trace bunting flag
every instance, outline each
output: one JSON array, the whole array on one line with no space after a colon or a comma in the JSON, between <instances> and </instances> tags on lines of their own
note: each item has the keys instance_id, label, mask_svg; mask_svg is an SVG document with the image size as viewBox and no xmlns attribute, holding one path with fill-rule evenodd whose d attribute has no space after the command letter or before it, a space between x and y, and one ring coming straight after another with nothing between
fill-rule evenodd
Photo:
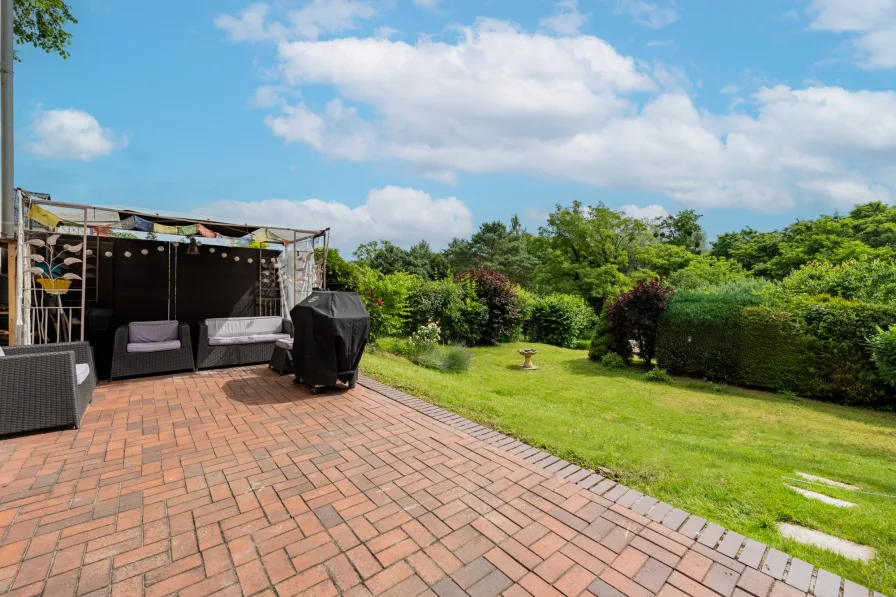
<instances>
[{"instance_id":1,"label":"bunting flag","mask_svg":"<svg viewBox=\"0 0 896 597\"><path fill-rule=\"evenodd\" d=\"M181 226L177 227L178 234L185 236L194 236L198 234L198 225L190 225L186 226Z\"/></svg>"},{"instance_id":2,"label":"bunting flag","mask_svg":"<svg viewBox=\"0 0 896 597\"><path fill-rule=\"evenodd\" d=\"M198 233L202 236L206 238L217 238L218 234L210 230L202 224L197 224L196 226Z\"/></svg>"},{"instance_id":3,"label":"bunting flag","mask_svg":"<svg viewBox=\"0 0 896 597\"><path fill-rule=\"evenodd\" d=\"M284 241L281 238L266 228L262 228L257 230L251 235L254 240L261 243L264 242L272 242L279 243Z\"/></svg>"},{"instance_id":4,"label":"bunting flag","mask_svg":"<svg viewBox=\"0 0 896 597\"><path fill-rule=\"evenodd\" d=\"M133 215L126 219L119 222L116 228L124 230L130 230L134 229L145 232L150 232L154 230L154 226L153 223L139 216Z\"/></svg>"},{"instance_id":5,"label":"bunting flag","mask_svg":"<svg viewBox=\"0 0 896 597\"><path fill-rule=\"evenodd\" d=\"M95 227L95 232L96 236L107 237L111 235L111 225L99 225Z\"/></svg>"},{"instance_id":6,"label":"bunting flag","mask_svg":"<svg viewBox=\"0 0 896 597\"><path fill-rule=\"evenodd\" d=\"M30 219L39 223L51 230L55 229L61 220L58 216L49 211L44 209L37 205L32 205L26 215Z\"/></svg>"},{"instance_id":7,"label":"bunting flag","mask_svg":"<svg viewBox=\"0 0 896 597\"><path fill-rule=\"evenodd\" d=\"M156 223L157 224L153 224L153 232L160 234L178 235L179 231L177 226L164 225Z\"/></svg>"}]
</instances>

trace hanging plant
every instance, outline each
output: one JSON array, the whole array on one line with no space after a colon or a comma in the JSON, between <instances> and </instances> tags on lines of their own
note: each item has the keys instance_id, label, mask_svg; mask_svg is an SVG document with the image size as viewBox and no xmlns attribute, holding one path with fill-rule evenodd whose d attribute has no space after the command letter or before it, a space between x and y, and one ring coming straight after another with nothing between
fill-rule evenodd
<instances>
[{"instance_id":1,"label":"hanging plant","mask_svg":"<svg viewBox=\"0 0 896 597\"><path fill-rule=\"evenodd\" d=\"M61 235L55 234L48 237L45 241L41 239L30 239L26 244L32 247L45 248L47 252L47 256L35 253L28 256L37 265L27 268L26 273L32 274L37 282L47 294L62 295L67 293L73 281L83 279L75 273L61 271L63 267L70 266L82 262L82 259L72 256L80 254L84 245L78 244L73 246L65 245L62 250L57 252L56 245Z\"/></svg>"}]
</instances>

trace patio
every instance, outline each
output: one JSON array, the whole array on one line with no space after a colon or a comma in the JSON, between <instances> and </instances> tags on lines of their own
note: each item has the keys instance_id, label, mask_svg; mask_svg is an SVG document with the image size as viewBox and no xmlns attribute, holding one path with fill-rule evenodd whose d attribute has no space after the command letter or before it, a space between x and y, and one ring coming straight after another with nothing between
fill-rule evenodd
<instances>
[{"instance_id":1,"label":"patio","mask_svg":"<svg viewBox=\"0 0 896 597\"><path fill-rule=\"evenodd\" d=\"M80 430L45 433L0 440L0 595L224 596L359 595L517 596L723 596L790 597L812 593L826 597L869 597L869 591L716 526L370 380L350 392L314 396L262 366L115 382L99 386Z\"/></svg>"}]
</instances>

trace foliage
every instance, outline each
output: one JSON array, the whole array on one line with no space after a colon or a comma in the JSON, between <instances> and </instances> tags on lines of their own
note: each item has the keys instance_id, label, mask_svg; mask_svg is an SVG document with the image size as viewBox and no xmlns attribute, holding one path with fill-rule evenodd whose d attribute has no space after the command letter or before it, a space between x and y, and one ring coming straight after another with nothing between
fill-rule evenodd
<instances>
[{"instance_id":1,"label":"foliage","mask_svg":"<svg viewBox=\"0 0 896 597\"><path fill-rule=\"evenodd\" d=\"M443 338L448 342L466 345L473 345L477 343L488 316L487 309L479 300L475 292L475 284L469 281L456 283L450 280L440 280L421 283L415 290L410 300L411 308L408 320L408 333L434 321L441 329Z\"/></svg>"},{"instance_id":2,"label":"foliage","mask_svg":"<svg viewBox=\"0 0 896 597\"><path fill-rule=\"evenodd\" d=\"M580 336L592 326L595 318L593 312L581 297L575 295L561 294L552 294L538 298L535 304L529 325L529 340L572 349Z\"/></svg>"},{"instance_id":3,"label":"foliage","mask_svg":"<svg viewBox=\"0 0 896 597\"><path fill-rule=\"evenodd\" d=\"M657 220L655 225L654 236L664 242L683 247L693 253L700 253L705 249L706 237L702 228L698 223L702 216L693 210L683 210L674 215L668 215Z\"/></svg>"},{"instance_id":4,"label":"foliage","mask_svg":"<svg viewBox=\"0 0 896 597\"><path fill-rule=\"evenodd\" d=\"M492 270L470 270L457 276L456 281L462 284L474 284L475 294L487 310L488 317L483 326L477 344L488 345L494 345L509 339L520 318L520 310L516 303L516 296L513 285L502 273Z\"/></svg>"},{"instance_id":5,"label":"foliage","mask_svg":"<svg viewBox=\"0 0 896 597\"><path fill-rule=\"evenodd\" d=\"M869 344L871 348L873 360L878 370L880 377L891 387L896 388L896 325L890 325L887 330L878 328L875 334L869 338Z\"/></svg>"},{"instance_id":6,"label":"foliage","mask_svg":"<svg viewBox=\"0 0 896 597\"><path fill-rule=\"evenodd\" d=\"M720 235L714 244L711 252L714 256L734 259L754 274L781 280L802 266L812 262L823 262L838 264L851 260L892 260L896 252L896 206L888 206L878 201L858 206L847 216L835 215L831 216L825 215L815 219L799 221L781 230L769 232L759 232L750 228L735 232Z\"/></svg>"},{"instance_id":7,"label":"foliage","mask_svg":"<svg viewBox=\"0 0 896 597\"><path fill-rule=\"evenodd\" d=\"M644 375L645 380L653 383L666 384L671 384L675 382L666 370L656 366Z\"/></svg>"},{"instance_id":8,"label":"foliage","mask_svg":"<svg viewBox=\"0 0 896 597\"><path fill-rule=\"evenodd\" d=\"M421 282L419 277L403 272L398 272L387 275L367 267L358 267L358 290L371 319L370 337L374 342L381 337L401 333L410 314L410 298Z\"/></svg>"},{"instance_id":9,"label":"foliage","mask_svg":"<svg viewBox=\"0 0 896 597\"><path fill-rule=\"evenodd\" d=\"M749 274L744 269L742 265L735 261L717 257L700 255L696 257L686 266L671 273L668 278L669 283L677 290L703 290L723 284L736 283L747 278Z\"/></svg>"},{"instance_id":10,"label":"foliage","mask_svg":"<svg viewBox=\"0 0 896 597\"><path fill-rule=\"evenodd\" d=\"M520 286L515 286L514 291L516 295L516 305L520 313L518 322L513 332L513 336L515 340L522 340L530 332L530 326L535 307L539 300L539 296L531 292Z\"/></svg>"},{"instance_id":11,"label":"foliage","mask_svg":"<svg viewBox=\"0 0 896 597\"><path fill-rule=\"evenodd\" d=\"M357 291L359 282L358 277L358 267L351 263L346 262L342 257L337 249L332 248L327 250L326 267L326 282L328 290L337 291ZM315 260L318 261L323 258L323 249L318 247L315 251Z\"/></svg>"},{"instance_id":12,"label":"foliage","mask_svg":"<svg viewBox=\"0 0 896 597\"><path fill-rule=\"evenodd\" d=\"M605 309L598 318L589 348L589 358L596 361L600 361L607 353L615 353L619 355L627 362L631 360L632 354L632 350L631 345L626 338L622 334L618 334L613 330Z\"/></svg>"},{"instance_id":13,"label":"foliage","mask_svg":"<svg viewBox=\"0 0 896 597\"><path fill-rule=\"evenodd\" d=\"M491 269L500 271L515 284L525 287L531 287L534 282L537 260L532 250L533 236L523 228L518 217L513 216L509 227L502 222L498 221L483 223L480 228L469 240L456 238L449 245L444 254L452 270L460 272L472 269Z\"/></svg>"},{"instance_id":14,"label":"foliage","mask_svg":"<svg viewBox=\"0 0 896 597\"><path fill-rule=\"evenodd\" d=\"M601 357L600 361L601 365L609 369L618 370L624 369L627 364L626 360L621 356L614 352L608 352Z\"/></svg>"},{"instance_id":15,"label":"foliage","mask_svg":"<svg viewBox=\"0 0 896 597\"><path fill-rule=\"evenodd\" d=\"M766 295L773 299L784 302L792 302L803 296L831 295L850 299L859 299L881 303L896 302L896 262L875 259L862 261L848 260L837 264L825 262L816 262L805 265L778 283L768 287Z\"/></svg>"},{"instance_id":16,"label":"foliage","mask_svg":"<svg viewBox=\"0 0 896 597\"><path fill-rule=\"evenodd\" d=\"M661 315L666 308L674 290L662 279L656 279L649 282L638 282L632 289L618 297L608 304L606 308L611 326L619 337L626 339L632 339L638 344L639 356L650 366L655 353L657 331Z\"/></svg>"},{"instance_id":17,"label":"foliage","mask_svg":"<svg viewBox=\"0 0 896 597\"><path fill-rule=\"evenodd\" d=\"M17 44L29 44L48 53L56 53L64 59L70 57L66 48L70 45L71 34L65 30L69 23L74 25L78 22L71 13L70 8L63 0L14 0L14 11L13 34ZM20 61L16 51L15 60Z\"/></svg>"},{"instance_id":18,"label":"foliage","mask_svg":"<svg viewBox=\"0 0 896 597\"><path fill-rule=\"evenodd\" d=\"M576 340L573 349L586 351L590 349L591 343L590 339L584 338L580 338Z\"/></svg>"},{"instance_id":19,"label":"foliage","mask_svg":"<svg viewBox=\"0 0 896 597\"><path fill-rule=\"evenodd\" d=\"M416 342L409 340L386 338L380 344L386 351L406 358L414 364L430 369L452 373L462 373L468 369L472 361L473 355L471 351L465 347L457 345L441 345L435 342Z\"/></svg>"},{"instance_id":20,"label":"foliage","mask_svg":"<svg viewBox=\"0 0 896 597\"><path fill-rule=\"evenodd\" d=\"M819 339L851 343L860 346L864 345L867 338L873 335L879 326L886 326L896 324L896 303L877 303L822 295L815 297L804 297L790 305L790 309L802 319L807 333Z\"/></svg>"},{"instance_id":21,"label":"foliage","mask_svg":"<svg viewBox=\"0 0 896 597\"><path fill-rule=\"evenodd\" d=\"M628 274L634 269L635 257L643 245L653 241L645 223L625 216L622 212L610 209L601 203L587 208L577 201L568 207L557 206L554 212L549 215L547 224L540 229L537 247L541 260L537 284L545 291L581 295L596 312L600 311L604 302L632 285Z\"/></svg>"},{"instance_id":22,"label":"foliage","mask_svg":"<svg viewBox=\"0 0 896 597\"><path fill-rule=\"evenodd\" d=\"M450 275L447 259L442 255L433 252L426 241L421 241L406 250L388 241L373 241L359 246L354 253L357 262L387 274L399 272L406 272L416 275L425 280L442 279Z\"/></svg>"}]
</instances>

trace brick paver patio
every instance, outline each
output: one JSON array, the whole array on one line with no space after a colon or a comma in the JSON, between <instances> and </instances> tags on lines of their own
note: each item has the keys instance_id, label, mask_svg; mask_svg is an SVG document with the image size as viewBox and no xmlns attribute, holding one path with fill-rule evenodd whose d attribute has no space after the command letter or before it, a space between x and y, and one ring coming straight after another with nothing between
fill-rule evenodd
<instances>
[{"instance_id":1,"label":"brick paver patio","mask_svg":"<svg viewBox=\"0 0 896 597\"><path fill-rule=\"evenodd\" d=\"M819 597L870 597L867 590L755 542L455 416L370 381L348 393L313 396L262 366L113 383L99 388L81 429L0 440L0 595L155 597L336 595L431 596L659 596L798 597L811 589Z\"/></svg>"}]
</instances>

